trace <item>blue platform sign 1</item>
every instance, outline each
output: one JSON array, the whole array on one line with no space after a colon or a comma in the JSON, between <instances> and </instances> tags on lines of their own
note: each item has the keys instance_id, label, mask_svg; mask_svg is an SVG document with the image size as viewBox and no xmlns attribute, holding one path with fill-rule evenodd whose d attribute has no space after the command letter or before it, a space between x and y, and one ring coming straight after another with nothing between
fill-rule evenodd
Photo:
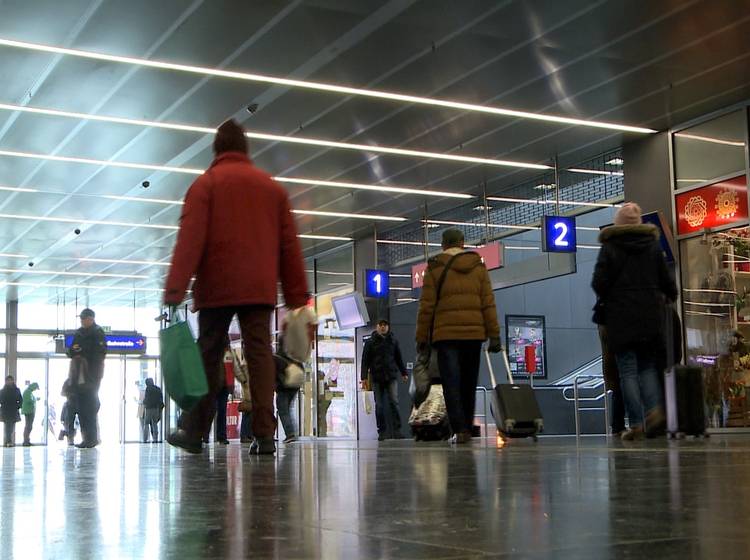
<instances>
[{"instance_id":1,"label":"blue platform sign 1","mask_svg":"<svg viewBox=\"0 0 750 560\"><path fill-rule=\"evenodd\" d=\"M542 251L556 253L569 253L576 252L576 223L574 217L566 216L544 216L542 223Z\"/></svg>"},{"instance_id":2,"label":"blue platform sign 1","mask_svg":"<svg viewBox=\"0 0 750 560\"><path fill-rule=\"evenodd\" d=\"M365 296L373 298L386 298L389 294L389 276L388 271L372 269L367 269L365 272Z\"/></svg>"},{"instance_id":3,"label":"blue platform sign 1","mask_svg":"<svg viewBox=\"0 0 750 560\"><path fill-rule=\"evenodd\" d=\"M118 354L146 354L146 338L138 333L128 334L116 334L106 333L105 338L108 352ZM65 337L65 349L70 348L73 342L74 334L67 334Z\"/></svg>"}]
</instances>

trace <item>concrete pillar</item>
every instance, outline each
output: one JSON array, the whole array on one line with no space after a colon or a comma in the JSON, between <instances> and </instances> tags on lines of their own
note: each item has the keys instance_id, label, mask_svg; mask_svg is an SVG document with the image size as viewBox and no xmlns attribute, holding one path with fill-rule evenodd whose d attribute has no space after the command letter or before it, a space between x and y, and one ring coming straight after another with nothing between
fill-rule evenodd
<instances>
[{"instance_id":1,"label":"concrete pillar","mask_svg":"<svg viewBox=\"0 0 750 560\"><path fill-rule=\"evenodd\" d=\"M672 198L669 146L669 132L662 132L625 144L623 148L624 170L624 190L625 200L639 203L644 213L656 211L662 212L668 224L673 224Z\"/></svg>"},{"instance_id":2,"label":"concrete pillar","mask_svg":"<svg viewBox=\"0 0 750 560\"><path fill-rule=\"evenodd\" d=\"M8 301L6 304L6 347L5 376L9 376L17 377L17 345L18 313L18 301Z\"/></svg>"}]
</instances>

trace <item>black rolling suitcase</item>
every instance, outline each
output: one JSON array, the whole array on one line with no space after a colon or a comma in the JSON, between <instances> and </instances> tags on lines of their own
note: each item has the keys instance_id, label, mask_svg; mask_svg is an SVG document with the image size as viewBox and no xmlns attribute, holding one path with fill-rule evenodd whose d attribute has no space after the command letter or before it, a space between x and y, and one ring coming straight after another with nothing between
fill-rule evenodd
<instances>
[{"instance_id":1,"label":"black rolling suitcase","mask_svg":"<svg viewBox=\"0 0 750 560\"><path fill-rule=\"evenodd\" d=\"M706 425L702 370L698 367L680 365L676 365L665 374L665 397L667 408L667 430L670 437L682 437L686 435L701 436L706 436Z\"/></svg>"},{"instance_id":2,"label":"black rolling suitcase","mask_svg":"<svg viewBox=\"0 0 750 560\"><path fill-rule=\"evenodd\" d=\"M543 419L532 386L527 384L521 385L514 383L505 351L500 351L510 384L497 384L489 354L485 350L485 355L493 388L491 400L493 416L498 430L508 438L519 438L532 437L536 440L537 434L543 430Z\"/></svg>"}]
</instances>

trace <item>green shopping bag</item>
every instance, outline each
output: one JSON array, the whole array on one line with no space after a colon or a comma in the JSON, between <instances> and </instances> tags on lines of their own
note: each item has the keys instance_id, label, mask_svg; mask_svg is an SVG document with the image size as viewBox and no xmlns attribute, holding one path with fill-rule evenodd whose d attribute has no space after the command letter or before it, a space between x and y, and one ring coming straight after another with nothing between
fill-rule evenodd
<instances>
[{"instance_id":1,"label":"green shopping bag","mask_svg":"<svg viewBox=\"0 0 750 560\"><path fill-rule=\"evenodd\" d=\"M160 331L161 363L161 369L166 390L169 395L182 410L191 410L208 392L208 385L200 351L193 337L188 323L184 321L179 321Z\"/></svg>"}]
</instances>

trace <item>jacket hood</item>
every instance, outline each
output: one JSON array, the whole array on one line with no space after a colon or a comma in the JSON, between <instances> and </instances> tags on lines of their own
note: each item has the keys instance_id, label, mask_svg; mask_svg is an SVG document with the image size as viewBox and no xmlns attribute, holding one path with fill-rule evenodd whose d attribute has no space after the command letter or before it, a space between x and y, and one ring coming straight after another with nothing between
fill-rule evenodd
<instances>
[{"instance_id":1,"label":"jacket hood","mask_svg":"<svg viewBox=\"0 0 750 560\"><path fill-rule=\"evenodd\" d=\"M30 384L28 388L32 391L35 391L39 389L39 387L38 383L34 382L35 383Z\"/></svg>"},{"instance_id":2,"label":"jacket hood","mask_svg":"<svg viewBox=\"0 0 750 560\"><path fill-rule=\"evenodd\" d=\"M629 252L639 252L644 250L651 246L654 241L658 241L660 234L658 228L652 224L640 224L636 225L621 225L609 226L603 229L598 236L601 243L610 243L618 246Z\"/></svg>"},{"instance_id":3,"label":"jacket hood","mask_svg":"<svg viewBox=\"0 0 750 560\"><path fill-rule=\"evenodd\" d=\"M451 270L464 274L468 274L478 266L482 265L481 257L475 252L467 251L456 256L451 266ZM442 268L453 258L450 254L442 253L428 260L428 265L429 269Z\"/></svg>"}]
</instances>

